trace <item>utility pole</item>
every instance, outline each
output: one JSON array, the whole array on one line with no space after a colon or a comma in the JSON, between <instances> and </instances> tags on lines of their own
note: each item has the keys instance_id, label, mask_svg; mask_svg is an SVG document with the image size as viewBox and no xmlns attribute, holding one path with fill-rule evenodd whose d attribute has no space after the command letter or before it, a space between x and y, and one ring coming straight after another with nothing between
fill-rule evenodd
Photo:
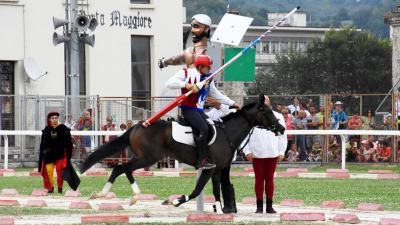
<instances>
[{"instance_id":1,"label":"utility pole","mask_svg":"<svg viewBox=\"0 0 400 225\"><path fill-rule=\"evenodd\" d=\"M70 95L69 101L66 103L71 106L69 112L73 118L78 118L81 112L80 91L80 43L88 44L89 46L93 47L95 43L95 36L93 35L88 36L86 32L88 28L92 32L95 30L98 24L97 20L94 18L89 19L84 12L79 12L77 0L65 0L66 10L65 8L66 18L64 19L53 17L53 24L55 29L62 27L64 28L63 35L61 35L56 32L53 33L53 44L55 46L61 43L65 43L64 48L64 54L66 78L66 95ZM81 32L82 37L79 36Z\"/></svg>"},{"instance_id":2,"label":"utility pole","mask_svg":"<svg viewBox=\"0 0 400 225\"><path fill-rule=\"evenodd\" d=\"M71 28L70 51L70 72L69 76L70 80L71 100L71 113L74 118L78 118L80 114L80 98L79 100L80 92L79 66L79 36L78 29L76 25L76 20L78 13L77 0L70 0L70 8Z\"/></svg>"}]
</instances>

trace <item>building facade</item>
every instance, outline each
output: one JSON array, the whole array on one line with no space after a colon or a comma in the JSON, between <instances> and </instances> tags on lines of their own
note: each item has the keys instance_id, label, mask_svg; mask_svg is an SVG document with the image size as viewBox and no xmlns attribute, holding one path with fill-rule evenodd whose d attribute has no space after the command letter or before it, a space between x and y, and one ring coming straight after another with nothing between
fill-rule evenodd
<instances>
[{"instance_id":1,"label":"building facade","mask_svg":"<svg viewBox=\"0 0 400 225\"><path fill-rule=\"evenodd\" d=\"M80 83L82 95L119 96L132 96L136 95L149 96L156 96L161 94L164 82L168 77L169 69L162 71L157 68L157 59L166 56L177 54L182 50L182 0L116 0L112 1L104 0L79 0L77 10L89 18L96 18L98 22L96 30L90 34L95 34L95 46L81 45L81 63L82 67L79 76L83 77ZM8 75L2 79L8 81L10 88L10 93L3 92L0 94L29 95L63 95L68 94L65 76L71 74L65 74L64 44L53 45L52 38L53 32L64 33L62 28L54 29L52 17L66 18L66 0L42 0L38 1L20 0L0 0L0 28L3 32L0 36L0 61ZM46 74L36 80L29 79L24 68L24 60L28 57L33 58L40 69Z\"/></svg>"}]
</instances>

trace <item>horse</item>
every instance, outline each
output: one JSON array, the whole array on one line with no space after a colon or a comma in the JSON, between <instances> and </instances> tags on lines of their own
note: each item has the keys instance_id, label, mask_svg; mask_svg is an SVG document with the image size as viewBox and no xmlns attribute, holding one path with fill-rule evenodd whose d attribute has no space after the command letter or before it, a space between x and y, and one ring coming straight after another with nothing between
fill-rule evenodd
<instances>
[{"instance_id":1,"label":"horse","mask_svg":"<svg viewBox=\"0 0 400 225\"><path fill-rule=\"evenodd\" d=\"M132 158L125 164L115 166L107 182L100 193L93 194L91 198L101 197L105 196L118 176L125 173L131 185L133 193L131 199L131 204L135 203L140 190L135 180L132 175L132 171L152 165L167 155L176 159L181 162L194 166L197 159L197 149L193 146L180 143L174 140L172 136L172 122L164 120L158 120L148 127L144 127L139 123L129 129L121 136L101 146L89 156L80 166L80 172L84 173L96 163L105 158L118 153L125 149L129 146L133 154ZM235 113L232 113L222 118L222 126L217 126L217 136L214 142L210 147L209 152L209 160L217 166L213 169L203 170L195 185L195 188L190 195L183 195L172 202L174 206L178 206L197 197L201 192L213 173L229 166L236 150L248 134L253 127L258 126L272 131L277 135L284 133L285 128L280 124L270 108L264 104L264 96L260 97L259 101L248 104L243 107Z\"/></svg>"}]
</instances>

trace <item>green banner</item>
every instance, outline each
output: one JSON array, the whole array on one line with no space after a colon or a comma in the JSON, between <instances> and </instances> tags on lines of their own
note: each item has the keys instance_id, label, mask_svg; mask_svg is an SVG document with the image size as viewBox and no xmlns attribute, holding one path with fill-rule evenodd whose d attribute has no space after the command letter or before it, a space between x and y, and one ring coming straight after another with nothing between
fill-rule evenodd
<instances>
[{"instance_id":1,"label":"green banner","mask_svg":"<svg viewBox=\"0 0 400 225\"><path fill-rule=\"evenodd\" d=\"M240 57L230 65L224 69L224 81L255 81L255 50L256 49L252 48ZM243 48L224 48L224 62L226 63L240 52Z\"/></svg>"}]
</instances>

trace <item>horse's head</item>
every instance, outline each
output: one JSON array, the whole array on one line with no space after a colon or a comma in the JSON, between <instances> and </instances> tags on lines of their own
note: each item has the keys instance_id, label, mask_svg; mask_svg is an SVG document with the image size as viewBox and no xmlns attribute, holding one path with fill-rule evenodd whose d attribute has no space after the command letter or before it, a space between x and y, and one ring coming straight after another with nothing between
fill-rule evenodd
<instances>
[{"instance_id":1,"label":"horse's head","mask_svg":"<svg viewBox=\"0 0 400 225\"><path fill-rule=\"evenodd\" d=\"M252 126L257 126L263 128L264 128L273 132L277 135L281 135L284 133L285 129L278 121L270 107L265 104L265 98L263 94L262 93L259 97L259 102L255 103L245 106L242 110L244 110L247 118L250 122Z\"/></svg>"}]
</instances>

